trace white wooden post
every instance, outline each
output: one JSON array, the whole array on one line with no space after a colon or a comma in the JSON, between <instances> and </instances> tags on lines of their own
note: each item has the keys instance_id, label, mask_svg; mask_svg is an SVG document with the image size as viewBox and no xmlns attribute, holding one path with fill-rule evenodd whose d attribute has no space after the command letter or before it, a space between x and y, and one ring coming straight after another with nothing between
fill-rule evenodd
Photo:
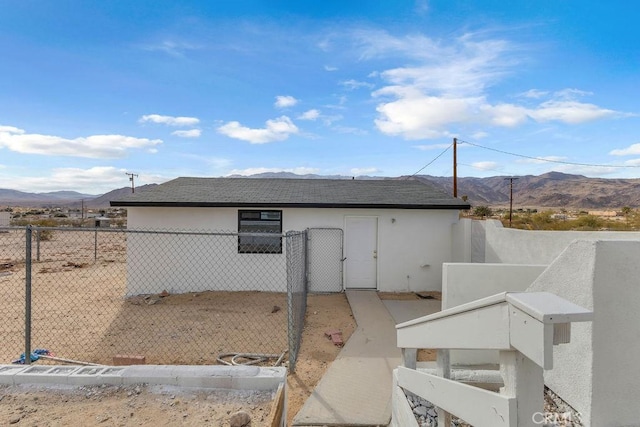
<instances>
[{"instance_id":1,"label":"white wooden post","mask_svg":"<svg viewBox=\"0 0 640 427\"><path fill-rule=\"evenodd\" d=\"M436 375L447 379L451 379L450 358L450 354L448 349L438 349L437 352L437 369ZM438 427L449 427L451 424L451 414L438 407L437 409L438 423Z\"/></svg>"},{"instance_id":2,"label":"white wooden post","mask_svg":"<svg viewBox=\"0 0 640 427\"><path fill-rule=\"evenodd\" d=\"M402 362L404 367L411 369L416 369L417 365L417 348L402 348Z\"/></svg>"},{"instance_id":3,"label":"white wooden post","mask_svg":"<svg viewBox=\"0 0 640 427\"><path fill-rule=\"evenodd\" d=\"M500 368L504 383L504 387L500 388L500 394L509 397L513 397L517 399L517 427L539 427L539 424L535 422L534 414L544 412L544 389L543 368L535 363L518 351L500 351Z\"/></svg>"}]
</instances>

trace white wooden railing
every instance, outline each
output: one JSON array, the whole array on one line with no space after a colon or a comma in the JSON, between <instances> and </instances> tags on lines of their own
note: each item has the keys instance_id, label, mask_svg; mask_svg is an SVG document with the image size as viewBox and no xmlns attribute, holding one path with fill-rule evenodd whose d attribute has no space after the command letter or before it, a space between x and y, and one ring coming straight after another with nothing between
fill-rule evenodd
<instances>
[{"instance_id":1,"label":"white wooden railing","mask_svg":"<svg viewBox=\"0 0 640 427\"><path fill-rule=\"evenodd\" d=\"M451 413L475 427L515 427L536 426L534 414L543 412L543 398L544 394L543 371L553 368L553 346L570 342L571 322L592 321L592 312L548 292L502 293L397 325L397 345L402 349L403 365L394 370L392 426L418 426L402 389L409 391L434 404L438 409L439 426L449 426ZM451 379L448 349L483 349L500 350L500 374L504 385L497 393ZM415 369L417 348L438 349L438 366L435 373Z\"/></svg>"}]
</instances>

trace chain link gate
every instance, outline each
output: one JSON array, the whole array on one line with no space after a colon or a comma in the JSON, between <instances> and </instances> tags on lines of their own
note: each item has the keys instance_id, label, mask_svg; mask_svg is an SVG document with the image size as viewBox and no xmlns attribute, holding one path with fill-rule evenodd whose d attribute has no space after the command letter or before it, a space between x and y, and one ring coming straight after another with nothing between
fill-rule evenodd
<instances>
[{"instance_id":1,"label":"chain link gate","mask_svg":"<svg viewBox=\"0 0 640 427\"><path fill-rule=\"evenodd\" d=\"M337 293L343 291L343 264L344 260L343 251L343 230L339 228L309 228L308 233L309 293Z\"/></svg>"}]
</instances>

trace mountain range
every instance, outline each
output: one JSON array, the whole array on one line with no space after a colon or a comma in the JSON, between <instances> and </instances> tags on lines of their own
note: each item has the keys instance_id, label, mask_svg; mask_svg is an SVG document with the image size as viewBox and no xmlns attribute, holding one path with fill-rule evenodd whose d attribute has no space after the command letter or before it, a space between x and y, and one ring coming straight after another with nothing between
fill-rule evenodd
<instances>
[{"instance_id":1,"label":"mountain range","mask_svg":"<svg viewBox=\"0 0 640 427\"><path fill-rule=\"evenodd\" d=\"M498 176L485 178L465 177L458 177L457 182L458 197L466 197L472 206L486 205L496 207L509 205L511 194L511 183L513 187L513 206L523 208L617 209L626 206L633 208L640 208L640 179L617 179L593 178L556 172L550 172L539 176L532 175L513 177ZM63 191L44 193L30 193L0 188L0 206L50 207L61 206L78 208L83 205L88 208L108 208L110 200L118 199L131 192L131 187L123 187L99 196L69 191ZM314 175L297 175L285 172L251 175L252 178L354 179L404 179L413 178L433 184L449 195L453 193L453 177L439 177L424 175L387 178L362 176L356 177L337 175L330 176ZM142 192L158 184L150 184L137 187L135 192Z\"/></svg>"}]
</instances>

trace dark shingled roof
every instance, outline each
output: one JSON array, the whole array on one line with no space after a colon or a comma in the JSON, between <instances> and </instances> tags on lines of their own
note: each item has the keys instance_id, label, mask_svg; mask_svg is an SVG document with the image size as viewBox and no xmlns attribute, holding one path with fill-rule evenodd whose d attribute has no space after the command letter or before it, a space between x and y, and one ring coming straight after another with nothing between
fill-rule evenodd
<instances>
[{"instance_id":1,"label":"dark shingled roof","mask_svg":"<svg viewBox=\"0 0 640 427\"><path fill-rule=\"evenodd\" d=\"M117 200L110 201L111 206L134 207L250 207L262 208L267 207L340 208L389 208L412 209L469 209L469 203L449 196L437 188L416 180L342 180L320 179L274 179L238 178L197 178L181 177L139 193L134 193Z\"/></svg>"}]
</instances>

